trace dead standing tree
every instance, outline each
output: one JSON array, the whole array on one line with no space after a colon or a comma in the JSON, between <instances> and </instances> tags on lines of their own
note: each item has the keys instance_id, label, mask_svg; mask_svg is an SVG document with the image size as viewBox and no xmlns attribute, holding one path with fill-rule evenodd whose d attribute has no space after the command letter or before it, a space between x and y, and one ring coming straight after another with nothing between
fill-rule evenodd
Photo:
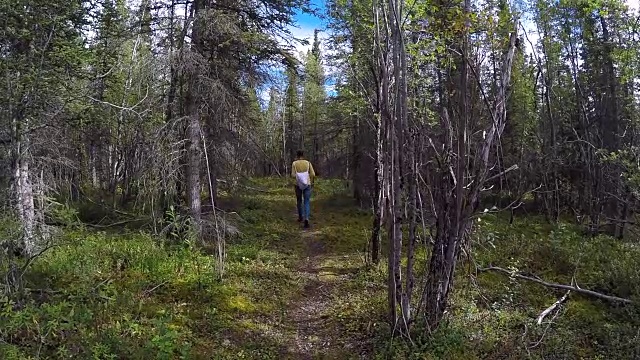
<instances>
[{"instance_id":1,"label":"dead standing tree","mask_svg":"<svg viewBox=\"0 0 640 360\"><path fill-rule=\"evenodd\" d=\"M377 64L379 77L380 121L377 143L378 172L380 208L374 224L374 237L377 221L384 220L388 236L388 297L390 309L390 323L402 334L408 336L412 316L411 303L414 282L413 261L415 246L415 209L410 210L410 221L409 248L407 254L407 264L404 270L405 283L403 283L402 259L403 239L402 225L405 211L405 176L412 181L415 176L407 176L407 167L415 170L415 166L409 165L404 158L407 140L411 143L408 121L407 53L404 29L405 12L404 1L391 0L387 2L374 3L375 35L376 51L378 55ZM415 205L415 187L410 185L409 205ZM413 144L408 145L409 160L414 162ZM372 249L374 260L378 252L375 245Z\"/></svg>"},{"instance_id":2,"label":"dead standing tree","mask_svg":"<svg viewBox=\"0 0 640 360\"><path fill-rule=\"evenodd\" d=\"M461 49L460 94L458 117L452 121L446 108L442 110L441 124L444 129L445 148L437 157L442 160L439 165L438 180L434 186L433 193L437 194L434 200L435 215L437 227L434 245L430 261L427 281L422 300L428 329L435 329L441 321L447 306L448 298L454 282L454 273L461 248L473 225L473 220L477 212L481 193L487 181L503 174L490 175L491 168L490 153L504 130L507 117L506 109L507 91L510 82L513 59L515 54L517 38L517 26L511 34L507 50L502 63L501 75L494 103L490 104L485 96L485 102L490 114L490 124L484 132L482 141L478 144L475 152L471 153L466 150L471 147L469 131L470 113L469 95L470 83L470 71L480 84L478 72L471 66L469 59L468 32L469 24L467 20ZM465 16L469 15L470 1L466 0L464 10Z\"/></svg>"},{"instance_id":3,"label":"dead standing tree","mask_svg":"<svg viewBox=\"0 0 640 360\"><path fill-rule=\"evenodd\" d=\"M464 2L463 12L464 28L458 54L459 69L448 74L458 95L456 100L441 104L441 127L443 131L439 151L433 139L429 139L437 159L435 168L431 169L433 181L428 192L434 194L431 207L436 226L436 234L426 277L426 282L418 307L412 306L415 279L414 270L414 254L416 246L416 235L418 184L418 170L416 150L415 141L416 137L409 123L407 80L408 76L404 2L400 0L374 2L375 37L381 118L381 133L378 154L381 165L379 171L381 181L380 194L384 208L384 221L388 236L388 297L391 323L394 330L408 337L411 324L416 320L415 309L424 312L427 329L434 330L442 320L454 281L454 273L462 245L473 224L473 219L477 212L480 196L486 182L502 174L489 175L492 168L490 154L505 127L507 91L511 76L511 69L516 48L517 30L514 26L502 64L500 79L493 103L484 95L484 104L490 117L482 139L473 143L472 130L472 74L480 87L479 71L471 65L469 40L470 26L470 0ZM408 225L406 268L402 272L403 242L403 222Z\"/></svg>"}]
</instances>

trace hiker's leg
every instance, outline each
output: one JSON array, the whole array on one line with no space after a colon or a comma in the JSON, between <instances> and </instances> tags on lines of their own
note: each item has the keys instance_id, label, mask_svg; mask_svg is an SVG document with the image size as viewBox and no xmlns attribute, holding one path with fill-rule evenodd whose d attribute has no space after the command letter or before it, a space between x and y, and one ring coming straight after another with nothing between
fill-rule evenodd
<instances>
[{"instance_id":1,"label":"hiker's leg","mask_svg":"<svg viewBox=\"0 0 640 360\"><path fill-rule=\"evenodd\" d=\"M311 188L309 187L304 190L304 215L304 219L308 221L310 216L310 204L311 192Z\"/></svg>"},{"instance_id":2,"label":"hiker's leg","mask_svg":"<svg viewBox=\"0 0 640 360\"><path fill-rule=\"evenodd\" d=\"M296 198L297 204L298 217L299 221L303 221L303 195L302 190L300 190L296 185L295 187Z\"/></svg>"}]
</instances>

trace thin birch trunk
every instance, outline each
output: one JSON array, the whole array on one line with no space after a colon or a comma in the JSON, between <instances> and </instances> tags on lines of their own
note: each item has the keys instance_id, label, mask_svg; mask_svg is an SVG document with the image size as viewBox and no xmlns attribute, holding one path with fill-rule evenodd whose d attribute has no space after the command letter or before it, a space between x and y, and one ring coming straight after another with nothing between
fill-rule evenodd
<instances>
[{"instance_id":1,"label":"thin birch trunk","mask_svg":"<svg viewBox=\"0 0 640 360\"><path fill-rule=\"evenodd\" d=\"M13 195L17 214L22 226L22 246L24 246L24 253L28 256L32 255L37 251L36 228L36 219L33 187L31 181L30 167L29 140L25 131L29 123L27 119L19 120L14 118L13 131L14 142L13 145L13 177L12 181Z\"/></svg>"}]
</instances>

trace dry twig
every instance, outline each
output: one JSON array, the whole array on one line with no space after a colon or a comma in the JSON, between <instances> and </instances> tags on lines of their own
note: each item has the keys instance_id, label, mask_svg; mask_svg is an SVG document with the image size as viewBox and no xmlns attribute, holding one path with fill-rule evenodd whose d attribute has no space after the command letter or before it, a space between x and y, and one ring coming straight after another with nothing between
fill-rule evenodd
<instances>
[{"instance_id":1,"label":"dry twig","mask_svg":"<svg viewBox=\"0 0 640 360\"><path fill-rule=\"evenodd\" d=\"M553 304L546 309L538 316L537 321L536 321L538 325L541 325L544 318L558 307L567 300L569 294L572 291L568 290L565 295Z\"/></svg>"}]
</instances>

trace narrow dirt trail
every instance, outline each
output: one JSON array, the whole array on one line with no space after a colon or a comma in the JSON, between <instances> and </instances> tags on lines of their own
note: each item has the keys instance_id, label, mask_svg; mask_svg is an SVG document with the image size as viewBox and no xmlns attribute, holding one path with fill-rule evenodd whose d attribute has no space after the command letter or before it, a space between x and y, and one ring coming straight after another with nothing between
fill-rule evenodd
<instances>
[{"instance_id":1,"label":"narrow dirt trail","mask_svg":"<svg viewBox=\"0 0 640 360\"><path fill-rule=\"evenodd\" d=\"M289 307L287 311L288 318L295 327L295 336L289 350L293 354L297 354L300 359L313 359L318 352L331 346L331 340L328 336L328 331L331 324L326 311L331 306L332 296L332 285L321 278L320 269L324 246L318 238L321 231L310 231L302 234L301 240L308 244L306 258L300 260L296 270L299 276L306 281L301 294Z\"/></svg>"},{"instance_id":2,"label":"narrow dirt trail","mask_svg":"<svg viewBox=\"0 0 640 360\"><path fill-rule=\"evenodd\" d=\"M344 267L350 266L348 261L343 262L339 259L347 259L355 254L344 254L337 255L333 252L330 233L331 229L340 229L345 227L349 219L345 217L334 218L327 216L328 209L324 208L322 202L314 204L315 218L320 220L309 230L300 230L298 242L299 247L290 270L297 275L300 280L304 282L301 292L288 304L283 326L290 329L286 358L306 360L316 359L359 358L349 350L354 346L341 338L339 319L335 319L336 302L343 298L349 298L350 294L343 291L348 283L354 280L355 272L345 271Z\"/></svg>"},{"instance_id":3,"label":"narrow dirt trail","mask_svg":"<svg viewBox=\"0 0 640 360\"><path fill-rule=\"evenodd\" d=\"M264 250L278 252L278 262L265 263L264 267L281 269L268 276L257 273L248 274L249 285L259 289L267 289L270 283L291 285L271 293L263 299L271 310L256 316L247 313L242 320L252 328L249 332L257 346L263 340L278 348L278 359L366 359L370 353L369 318L368 313L371 288L360 278L368 274L361 253L370 221L369 215L358 211L344 191L330 183L313 194L312 201L311 229L305 230L296 222L295 199L291 190L282 186L246 196L251 198L249 204L261 215L254 220L260 230L255 235L265 237Z\"/></svg>"},{"instance_id":4,"label":"narrow dirt trail","mask_svg":"<svg viewBox=\"0 0 640 360\"><path fill-rule=\"evenodd\" d=\"M306 360L317 359L347 359L366 358L357 353L356 349L358 345L346 340L341 332L340 319L336 318L335 313L338 301L350 298L352 294L344 291L350 282L355 281L356 273L349 269L340 266L340 259L348 259L348 255L335 256L329 253L328 249L329 245L323 239L325 235L321 226L315 230L301 232L300 239L305 249L300 256L292 269L304 283L301 293L288 304L284 326L291 329L286 358ZM345 260L345 266L350 263Z\"/></svg>"}]
</instances>

